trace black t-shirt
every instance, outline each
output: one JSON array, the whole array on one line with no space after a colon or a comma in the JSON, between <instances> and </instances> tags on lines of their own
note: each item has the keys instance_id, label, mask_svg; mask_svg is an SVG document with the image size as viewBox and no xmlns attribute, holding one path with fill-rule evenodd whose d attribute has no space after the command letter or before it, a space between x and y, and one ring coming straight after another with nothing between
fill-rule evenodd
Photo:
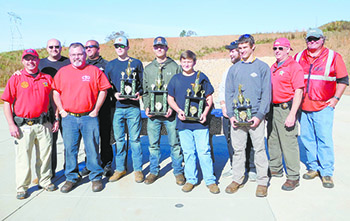
<instances>
[{"instance_id":1,"label":"black t-shirt","mask_svg":"<svg viewBox=\"0 0 350 221\"><path fill-rule=\"evenodd\" d=\"M62 67L67 65L70 64L70 60L66 57L62 56L61 57L58 61L53 62L51 61L47 58L40 59L39 68L40 72L42 72L48 74L49 74L53 79L56 74L58 70Z\"/></svg>"}]
</instances>

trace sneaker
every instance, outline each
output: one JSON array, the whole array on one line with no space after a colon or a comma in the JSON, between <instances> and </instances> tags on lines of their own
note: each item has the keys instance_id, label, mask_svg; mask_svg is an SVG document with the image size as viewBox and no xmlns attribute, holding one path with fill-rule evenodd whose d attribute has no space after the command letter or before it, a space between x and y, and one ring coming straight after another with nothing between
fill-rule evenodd
<instances>
[{"instance_id":1,"label":"sneaker","mask_svg":"<svg viewBox=\"0 0 350 221\"><path fill-rule=\"evenodd\" d=\"M211 184L206 187L208 187L210 192L214 194L216 194L220 193L220 190L217 184L213 183L215 184Z\"/></svg>"},{"instance_id":2,"label":"sneaker","mask_svg":"<svg viewBox=\"0 0 350 221\"><path fill-rule=\"evenodd\" d=\"M233 175L232 170L231 168L230 170L222 174L222 177L227 178L232 176Z\"/></svg>"},{"instance_id":3,"label":"sneaker","mask_svg":"<svg viewBox=\"0 0 350 221\"><path fill-rule=\"evenodd\" d=\"M155 182L157 180L158 176L154 174L150 173L146 178L144 181L145 184L151 184Z\"/></svg>"},{"instance_id":4,"label":"sneaker","mask_svg":"<svg viewBox=\"0 0 350 221\"><path fill-rule=\"evenodd\" d=\"M258 184L256 191L256 197L266 197L267 195L267 186L259 185Z\"/></svg>"},{"instance_id":5,"label":"sneaker","mask_svg":"<svg viewBox=\"0 0 350 221\"><path fill-rule=\"evenodd\" d=\"M118 180L127 173L126 172L125 170L120 172L119 171L115 171L113 175L109 178L109 182L114 182Z\"/></svg>"},{"instance_id":6,"label":"sneaker","mask_svg":"<svg viewBox=\"0 0 350 221\"><path fill-rule=\"evenodd\" d=\"M108 162L106 166L104 168L103 176L107 177L111 177L113 174L113 172L111 166L111 162Z\"/></svg>"},{"instance_id":7,"label":"sneaker","mask_svg":"<svg viewBox=\"0 0 350 221\"><path fill-rule=\"evenodd\" d=\"M28 197L28 195L26 191L22 192L17 192L16 198L20 200L24 199Z\"/></svg>"},{"instance_id":8,"label":"sneaker","mask_svg":"<svg viewBox=\"0 0 350 221\"><path fill-rule=\"evenodd\" d=\"M183 174L179 174L175 176L176 180L176 184L182 186L185 184L186 180Z\"/></svg>"},{"instance_id":9,"label":"sneaker","mask_svg":"<svg viewBox=\"0 0 350 221\"><path fill-rule=\"evenodd\" d=\"M283 177L283 173L272 171L271 172L271 177L277 177L278 178Z\"/></svg>"},{"instance_id":10,"label":"sneaker","mask_svg":"<svg viewBox=\"0 0 350 221\"><path fill-rule=\"evenodd\" d=\"M243 187L243 185L238 183L234 181L232 181L232 183L227 186L225 190L226 193L232 194L236 192L237 192L238 189Z\"/></svg>"},{"instance_id":11,"label":"sneaker","mask_svg":"<svg viewBox=\"0 0 350 221\"><path fill-rule=\"evenodd\" d=\"M45 190L49 192L52 192L57 190L58 188L55 184L51 183L47 186L43 188L45 189Z\"/></svg>"},{"instance_id":12,"label":"sneaker","mask_svg":"<svg viewBox=\"0 0 350 221\"><path fill-rule=\"evenodd\" d=\"M135 178L135 182L140 183L142 183L144 180L144 176L142 172L143 171L135 171L134 174Z\"/></svg>"},{"instance_id":13,"label":"sneaker","mask_svg":"<svg viewBox=\"0 0 350 221\"><path fill-rule=\"evenodd\" d=\"M331 176L323 176L322 179L323 187L328 188L333 188L334 186L334 184Z\"/></svg>"},{"instance_id":14,"label":"sneaker","mask_svg":"<svg viewBox=\"0 0 350 221\"><path fill-rule=\"evenodd\" d=\"M308 172L303 175L303 178L307 180L309 180L313 179L319 175L317 171L312 170L308 170Z\"/></svg>"},{"instance_id":15,"label":"sneaker","mask_svg":"<svg viewBox=\"0 0 350 221\"><path fill-rule=\"evenodd\" d=\"M194 186L193 184L189 183L185 183L182 189L183 192L191 192L193 190Z\"/></svg>"},{"instance_id":16,"label":"sneaker","mask_svg":"<svg viewBox=\"0 0 350 221\"><path fill-rule=\"evenodd\" d=\"M86 168L88 167L84 167L79 173L81 177L83 177L89 175L89 174L91 171Z\"/></svg>"},{"instance_id":17,"label":"sneaker","mask_svg":"<svg viewBox=\"0 0 350 221\"><path fill-rule=\"evenodd\" d=\"M291 191L293 190L297 187L299 186L299 179L295 180L293 180L287 179L285 183L283 184L281 188L283 188L281 189L287 191Z\"/></svg>"},{"instance_id":18,"label":"sneaker","mask_svg":"<svg viewBox=\"0 0 350 221\"><path fill-rule=\"evenodd\" d=\"M255 182L257 178L257 174L254 172L249 172L248 174L248 178L250 182Z\"/></svg>"}]
</instances>

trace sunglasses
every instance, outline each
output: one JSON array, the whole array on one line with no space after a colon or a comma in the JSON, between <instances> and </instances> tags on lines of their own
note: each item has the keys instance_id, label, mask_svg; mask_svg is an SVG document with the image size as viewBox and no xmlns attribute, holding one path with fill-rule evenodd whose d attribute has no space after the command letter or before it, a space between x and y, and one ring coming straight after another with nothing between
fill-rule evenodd
<instances>
[{"instance_id":1,"label":"sunglasses","mask_svg":"<svg viewBox=\"0 0 350 221\"><path fill-rule=\"evenodd\" d=\"M49 49L54 49L52 48L58 49L61 47L58 45L55 46L48 46Z\"/></svg>"},{"instance_id":2,"label":"sunglasses","mask_svg":"<svg viewBox=\"0 0 350 221\"><path fill-rule=\"evenodd\" d=\"M125 48L127 46L123 45L116 44L113 46L117 49L118 48Z\"/></svg>"},{"instance_id":3,"label":"sunglasses","mask_svg":"<svg viewBox=\"0 0 350 221\"><path fill-rule=\"evenodd\" d=\"M92 48L98 48L98 46L96 45L88 45L90 46L85 46L85 49Z\"/></svg>"},{"instance_id":4,"label":"sunglasses","mask_svg":"<svg viewBox=\"0 0 350 221\"><path fill-rule=\"evenodd\" d=\"M282 47L273 47L274 52L275 51L278 50L283 51L285 49Z\"/></svg>"},{"instance_id":5,"label":"sunglasses","mask_svg":"<svg viewBox=\"0 0 350 221\"><path fill-rule=\"evenodd\" d=\"M307 40L307 42L317 41L321 39L320 38L314 37L309 37L305 40Z\"/></svg>"}]
</instances>

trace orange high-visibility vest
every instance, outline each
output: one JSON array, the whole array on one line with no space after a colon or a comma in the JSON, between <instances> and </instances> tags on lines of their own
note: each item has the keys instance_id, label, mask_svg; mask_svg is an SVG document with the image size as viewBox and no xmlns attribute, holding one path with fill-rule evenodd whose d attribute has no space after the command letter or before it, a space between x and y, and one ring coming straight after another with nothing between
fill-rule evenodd
<instances>
[{"instance_id":1,"label":"orange high-visibility vest","mask_svg":"<svg viewBox=\"0 0 350 221\"><path fill-rule=\"evenodd\" d=\"M298 53L295 58L297 62L299 62L302 67L304 71L304 80L305 84L304 93L308 93L309 99L317 101L326 101L334 96L336 89L335 57L338 54L332 50L326 49L322 51L321 55L317 58L313 64L310 64L307 59L307 52L306 48L304 51Z\"/></svg>"}]
</instances>

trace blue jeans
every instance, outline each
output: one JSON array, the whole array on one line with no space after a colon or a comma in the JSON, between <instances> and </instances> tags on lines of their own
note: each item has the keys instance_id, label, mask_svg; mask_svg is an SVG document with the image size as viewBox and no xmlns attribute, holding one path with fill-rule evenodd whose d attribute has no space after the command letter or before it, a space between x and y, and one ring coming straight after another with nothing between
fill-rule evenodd
<instances>
[{"instance_id":1,"label":"blue jeans","mask_svg":"<svg viewBox=\"0 0 350 221\"><path fill-rule=\"evenodd\" d=\"M198 172L196 166L196 158L197 160L196 153L197 153L204 180L207 186L211 184L216 183L216 178L214 175L213 166L213 162L211 156L211 152L209 142L209 129L198 129L194 130L184 129L183 130L179 130L179 134L180 138L181 146L183 150L185 165L184 171L187 182L193 184L193 185L197 184L198 180L197 176Z\"/></svg>"},{"instance_id":2,"label":"blue jeans","mask_svg":"<svg viewBox=\"0 0 350 221\"><path fill-rule=\"evenodd\" d=\"M77 157L79 149L81 138L83 138L85 147L85 151L87 160L86 166L91 172L89 175L89 180L94 181L101 180L103 171L101 164L99 152L99 123L97 117L91 117L87 115L80 117L76 117L68 114L66 118L62 118L63 138L65 149L66 166L65 171L66 181L77 182L78 176L78 162Z\"/></svg>"},{"instance_id":3,"label":"blue jeans","mask_svg":"<svg viewBox=\"0 0 350 221\"><path fill-rule=\"evenodd\" d=\"M176 119L172 119L172 122L168 119L164 118L149 118L147 124L147 131L149 139L149 145L150 143L149 150L150 154L149 158L150 162L150 173L158 175L159 171L159 163L161 155L160 150L161 127L162 123L166 126L168 137L168 141L171 148L171 153L173 172L175 176L183 173L183 169L182 164L183 160L183 156L181 152L181 148L178 133L176 129Z\"/></svg>"},{"instance_id":4,"label":"blue jeans","mask_svg":"<svg viewBox=\"0 0 350 221\"><path fill-rule=\"evenodd\" d=\"M127 148L125 144L125 119L128 127L129 139L132 152L133 167L134 171L142 171L142 150L140 141L141 123L141 113L139 108L133 107L128 108L116 108L114 115L113 124L114 134L116 141L116 154L115 158L116 166L116 171L120 172L126 170L125 164Z\"/></svg>"},{"instance_id":5,"label":"blue jeans","mask_svg":"<svg viewBox=\"0 0 350 221\"><path fill-rule=\"evenodd\" d=\"M334 155L333 140L332 135L333 127L334 109L331 107L327 107L322 110L314 112L306 112L302 111L300 122L301 133L300 136L300 140L305 148L306 152L308 170L309 169L316 171L320 171L321 176L332 176L334 171Z\"/></svg>"}]
</instances>

